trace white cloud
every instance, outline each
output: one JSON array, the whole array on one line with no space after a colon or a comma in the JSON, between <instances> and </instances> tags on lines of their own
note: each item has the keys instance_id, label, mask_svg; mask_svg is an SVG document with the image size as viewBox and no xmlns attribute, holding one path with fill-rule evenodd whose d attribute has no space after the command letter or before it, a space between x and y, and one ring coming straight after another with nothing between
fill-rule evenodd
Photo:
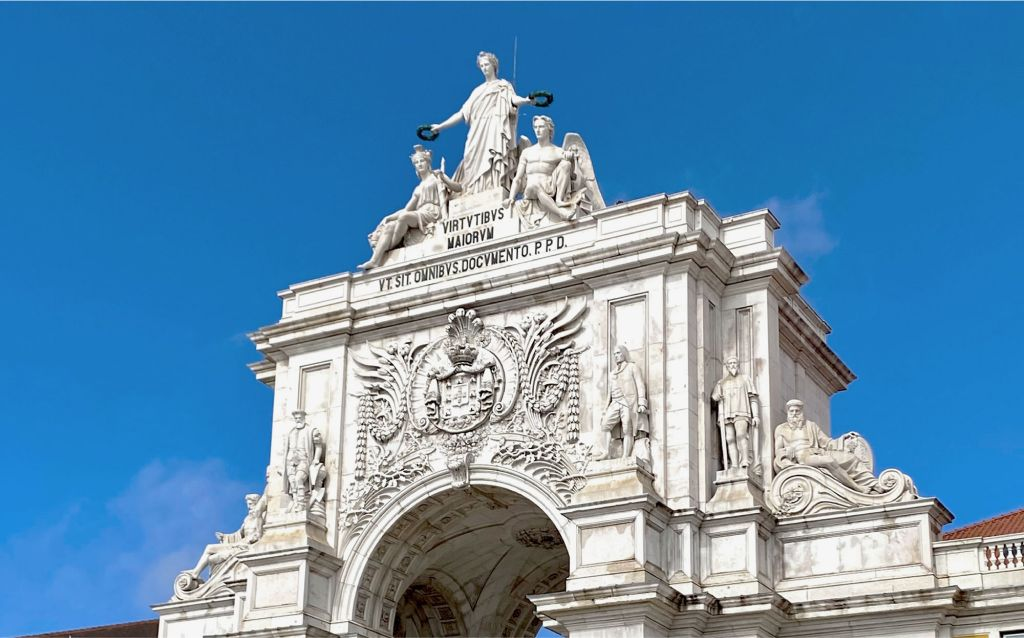
<instances>
[{"instance_id":1,"label":"white cloud","mask_svg":"<svg viewBox=\"0 0 1024 638\"><path fill-rule=\"evenodd\" d=\"M199 463L163 462L155 461L142 468L132 480L127 489L108 503L107 509L127 531L135 533L136 543L131 543L111 559L136 581L133 590L140 605L147 605L167 599L172 579L179 571L191 567L206 543L215 542L214 531L234 531L245 512L244 499L248 485L228 478L220 460L209 460ZM227 526L231 529L222 529L214 525ZM237 513L237 518L225 513Z\"/></svg>"},{"instance_id":2,"label":"white cloud","mask_svg":"<svg viewBox=\"0 0 1024 638\"><path fill-rule=\"evenodd\" d=\"M813 193L803 198L785 199L773 197L763 205L772 210L781 222L777 243L791 252L794 256L811 260L829 253L834 249L837 243L825 227L821 201L826 197L823 193Z\"/></svg>"},{"instance_id":3,"label":"white cloud","mask_svg":"<svg viewBox=\"0 0 1024 638\"><path fill-rule=\"evenodd\" d=\"M229 477L223 462L216 460L200 461L153 461L141 469L129 482L125 489L97 512L80 503L73 506L50 522L0 540L0 582L18 583L0 608L0 635L66 629L152 617L149 605L170 599L172 579L180 570L191 568L206 544L215 541L214 531L235 531L245 513L244 494L255 486Z\"/></svg>"}]
</instances>

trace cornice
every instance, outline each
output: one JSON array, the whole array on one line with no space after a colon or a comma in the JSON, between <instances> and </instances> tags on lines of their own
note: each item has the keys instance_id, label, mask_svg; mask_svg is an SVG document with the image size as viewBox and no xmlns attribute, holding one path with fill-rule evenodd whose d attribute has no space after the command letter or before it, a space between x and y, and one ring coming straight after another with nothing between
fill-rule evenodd
<instances>
[{"instance_id":1,"label":"cornice","mask_svg":"<svg viewBox=\"0 0 1024 638\"><path fill-rule=\"evenodd\" d=\"M803 316L791 307L785 298L778 303L780 336L791 344L795 352L787 353L792 356L814 375L831 394L846 389L857 377L828 345L806 322Z\"/></svg>"}]
</instances>

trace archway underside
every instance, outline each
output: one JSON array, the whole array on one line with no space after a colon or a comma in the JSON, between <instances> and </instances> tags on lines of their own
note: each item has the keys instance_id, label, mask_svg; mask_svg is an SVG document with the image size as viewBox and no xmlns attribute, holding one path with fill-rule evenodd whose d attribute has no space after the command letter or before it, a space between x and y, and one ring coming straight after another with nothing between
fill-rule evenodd
<instances>
[{"instance_id":1,"label":"archway underside","mask_svg":"<svg viewBox=\"0 0 1024 638\"><path fill-rule=\"evenodd\" d=\"M373 551L362 578L356 600L356 615L380 632L406 638L429 636L535 636L541 625L527 596L563 590L569 567L569 555L555 525L537 506L519 495L502 488L473 486L464 490L453 490L427 499L412 508L396 522Z\"/></svg>"}]
</instances>

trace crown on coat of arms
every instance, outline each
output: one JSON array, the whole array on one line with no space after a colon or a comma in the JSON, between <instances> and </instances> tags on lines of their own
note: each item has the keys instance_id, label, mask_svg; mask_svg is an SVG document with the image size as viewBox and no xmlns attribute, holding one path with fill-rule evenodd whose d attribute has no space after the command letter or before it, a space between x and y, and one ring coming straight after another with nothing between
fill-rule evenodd
<instances>
[{"instance_id":1,"label":"crown on coat of arms","mask_svg":"<svg viewBox=\"0 0 1024 638\"><path fill-rule=\"evenodd\" d=\"M483 332L483 322L477 316L475 311L460 308L448 316L449 324L447 328L448 336L445 340L444 347L447 355L453 365L465 365L472 364L477 357L478 349L477 344L486 344L487 340Z\"/></svg>"}]
</instances>

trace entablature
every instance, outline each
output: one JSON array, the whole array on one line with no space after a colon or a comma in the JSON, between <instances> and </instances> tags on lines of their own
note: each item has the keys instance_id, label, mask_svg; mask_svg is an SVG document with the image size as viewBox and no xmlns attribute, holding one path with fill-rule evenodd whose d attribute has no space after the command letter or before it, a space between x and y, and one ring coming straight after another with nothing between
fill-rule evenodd
<instances>
[{"instance_id":1,"label":"entablature","mask_svg":"<svg viewBox=\"0 0 1024 638\"><path fill-rule=\"evenodd\" d=\"M670 195L661 194L617 204L576 222L565 222L420 258L416 261L387 265L362 273L343 273L296 284L279 293L284 305L280 322L255 331L250 337L267 360L274 361L306 342L316 342L445 314L457 308L533 297L554 291L567 295L569 290L608 277L628 277L630 272L663 262L674 269L696 267L701 278L710 279L716 289L767 277L783 290L794 293L807 278L786 252L771 246L778 220L766 209L722 219L707 202L684 192ZM272 383L272 371L265 363L256 363L252 368L263 383Z\"/></svg>"}]
</instances>

